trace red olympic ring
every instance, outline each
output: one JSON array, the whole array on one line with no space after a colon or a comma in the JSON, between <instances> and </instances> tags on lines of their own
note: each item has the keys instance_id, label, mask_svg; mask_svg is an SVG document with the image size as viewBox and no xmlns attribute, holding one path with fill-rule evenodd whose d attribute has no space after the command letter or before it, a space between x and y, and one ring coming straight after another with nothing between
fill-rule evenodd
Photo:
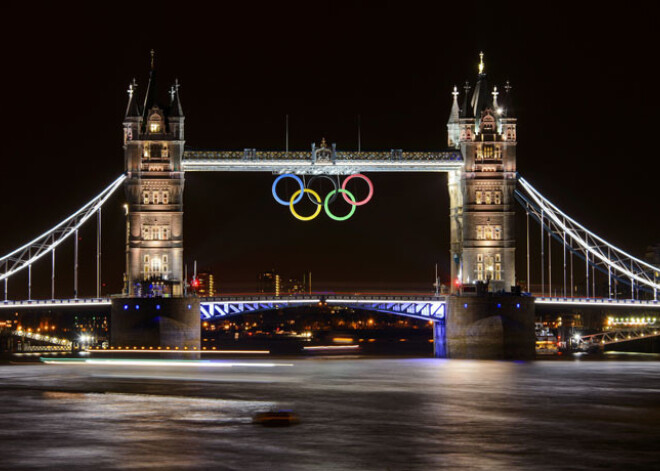
<instances>
[{"instance_id":1,"label":"red olympic ring","mask_svg":"<svg viewBox=\"0 0 660 471\"><path fill-rule=\"evenodd\" d=\"M345 179L342 184L341 189L346 190L347 183L352 179L358 177L363 179L367 184L369 188L369 192L366 198L360 201L355 202L348 198L347 193L342 193L344 200L349 204L355 206L360 206L365 204L369 202L373 196L374 189L371 180L363 174L352 174Z\"/></svg>"}]
</instances>

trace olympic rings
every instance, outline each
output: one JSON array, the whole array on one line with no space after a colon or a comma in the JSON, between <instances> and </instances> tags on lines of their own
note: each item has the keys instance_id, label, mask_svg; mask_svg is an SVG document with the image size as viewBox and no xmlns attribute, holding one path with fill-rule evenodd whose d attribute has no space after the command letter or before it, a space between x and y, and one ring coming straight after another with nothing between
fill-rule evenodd
<instances>
[{"instance_id":1,"label":"olympic rings","mask_svg":"<svg viewBox=\"0 0 660 471\"><path fill-rule=\"evenodd\" d=\"M329 180L334 186L334 191L330 193L333 194L333 199L332 197L331 203L335 201L337 197L338 183L335 179L328 175L313 175L307 183L306 187L310 188L315 179L322 178ZM312 199L311 194L307 195L311 202L318 205L322 205L321 201L317 202Z\"/></svg>"},{"instance_id":2,"label":"olympic rings","mask_svg":"<svg viewBox=\"0 0 660 471\"><path fill-rule=\"evenodd\" d=\"M286 173L278 176L273 183L272 188L272 193L275 200L280 204L288 206L293 216L297 219L303 221L309 221L314 219L320 214L321 209L325 209L326 214L332 219L336 221L344 221L352 217L356 210L356 206L361 206L367 203L372 199L374 191L373 182L363 174L353 174L346 177L339 189L339 178L336 179L329 175L313 175L306 184L299 176L291 173ZM294 192L288 201L280 198L277 194L277 184L284 178L293 178L301 188ZM354 178L361 178L367 183L369 191L367 197L360 201L357 201L354 195L346 188L349 181ZM323 178L328 180L333 184L334 188L331 192L327 194L324 200L320 197L318 193L310 188L311 184L318 178ZM343 199L352 207L346 216L337 216L330 210L329 205L336 200L339 193L341 192ZM310 216L303 216L297 213L294 206L302 200L306 192L311 202L317 206L316 210Z\"/></svg>"},{"instance_id":3,"label":"olympic rings","mask_svg":"<svg viewBox=\"0 0 660 471\"><path fill-rule=\"evenodd\" d=\"M304 189L296 191L292 196L289 203L290 210L294 217L302 221L309 221L317 217L320 212L322 208L320 196L315 191L308 188L304 188ZM295 199L300 194L298 201L302 198L302 193L308 193L314 196L317 201L317 208L315 212L310 216L301 216L295 211L294 206L296 204Z\"/></svg>"},{"instance_id":4,"label":"olympic rings","mask_svg":"<svg viewBox=\"0 0 660 471\"><path fill-rule=\"evenodd\" d=\"M373 196L374 190L373 185L369 178L362 174L352 174L345 179L342 184L341 189L346 190L347 183L352 179L358 177L363 179L367 184L369 188L369 192L366 198L361 201L356 202L354 198L351 202L347 196L347 193L343 193L342 195L345 201L349 204L356 206L360 206L365 204L369 202Z\"/></svg>"},{"instance_id":5,"label":"olympic rings","mask_svg":"<svg viewBox=\"0 0 660 471\"><path fill-rule=\"evenodd\" d=\"M347 215L342 217L336 216L331 212L328 206L330 202L331 196L336 196L336 193L342 193L343 195L347 195L351 199L353 203L355 203L355 198L352 193L347 190L343 189L334 190L327 195L325 199L324 206L326 214L332 219L338 221L344 221L348 219L353 215L356 210L357 205L352 203L351 209Z\"/></svg>"},{"instance_id":6,"label":"olympic rings","mask_svg":"<svg viewBox=\"0 0 660 471\"><path fill-rule=\"evenodd\" d=\"M292 204L297 204L302 199L303 195L304 185L302 180L297 175L288 173L290 174L283 174L278 176L273 183L272 188L272 193L275 200L280 204L285 206L289 205L289 202L281 199L277 194L276 189L278 182L284 178L292 178L298 182L300 190L294 194L297 195L300 193L299 197ZM319 202L320 204L320 197Z\"/></svg>"}]
</instances>

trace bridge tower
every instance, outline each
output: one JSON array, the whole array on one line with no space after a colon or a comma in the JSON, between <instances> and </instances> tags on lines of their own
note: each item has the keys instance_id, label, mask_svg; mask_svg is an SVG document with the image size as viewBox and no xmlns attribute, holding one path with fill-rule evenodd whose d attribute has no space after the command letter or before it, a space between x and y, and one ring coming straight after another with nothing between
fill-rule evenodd
<instances>
[{"instance_id":1,"label":"bridge tower","mask_svg":"<svg viewBox=\"0 0 660 471\"><path fill-rule=\"evenodd\" d=\"M480 281L488 284L490 291L510 290L516 283L515 270L514 195L516 180L516 120L511 102L511 88L507 81L502 99L496 86L489 90L484 65L482 52L477 80L472 93L470 84L465 82L462 107L458 105L458 90L454 86L452 110L447 125L449 146L461 150L465 163L464 169L449 173L448 186L450 198L452 277L453 292L457 291L458 285L471 284Z\"/></svg>"},{"instance_id":2,"label":"bridge tower","mask_svg":"<svg viewBox=\"0 0 660 471\"><path fill-rule=\"evenodd\" d=\"M152 52L151 70L143 104L139 104L135 81L129 87L129 100L123 125L124 137L125 169L128 177L125 185L127 201L127 239L125 284L124 293L130 296L181 296L183 292L183 202L184 174L181 165L184 148L184 117L179 96L179 85L177 81L170 89L169 103L165 106L159 105Z\"/></svg>"},{"instance_id":3,"label":"bridge tower","mask_svg":"<svg viewBox=\"0 0 660 471\"><path fill-rule=\"evenodd\" d=\"M183 203L184 173L182 166L184 147L184 116L179 95L179 85L176 80L170 91L166 106L159 99L152 50L150 74L142 105L139 100L134 79L128 90L129 99L123 124L124 138L126 209L126 267L123 297L112 299L111 330L111 343L116 347L131 346L178 349L197 351L200 347L200 311L198 297L185 297L183 270Z\"/></svg>"}]
</instances>

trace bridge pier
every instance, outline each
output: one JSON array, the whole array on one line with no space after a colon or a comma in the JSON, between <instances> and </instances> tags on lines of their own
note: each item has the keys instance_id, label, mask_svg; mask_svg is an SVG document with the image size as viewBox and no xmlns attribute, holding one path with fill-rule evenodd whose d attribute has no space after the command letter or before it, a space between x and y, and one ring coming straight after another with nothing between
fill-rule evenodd
<instances>
[{"instance_id":1,"label":"bridge pier","mask_svg":"<svg viewBox=\"0 0 660 471\"><path fill-rule=\"evenodd\" d=\"M137 347L156 348L175 350L200 350L201 344L201 328L199 299L195 297L149 298L126 297L113 299L111 311L111 345L116 348Z\"/></svg>"},{"instance_id":2,"label":"bridge pier","mask_svg":"<svg viewBox=\"0 0 660 471\"><path fill-rule=\"evenodd\" d=\"M534 325L535 321L534 298L529 296L518 296L510 294L498 295L487 293L483 295L459 295L449 297L445 328L446 338L445 345L447 358L497 359L533 359L535 354L535 336ZM437 334L434 329L434 339Z\"/></svg>"}]
</instances>

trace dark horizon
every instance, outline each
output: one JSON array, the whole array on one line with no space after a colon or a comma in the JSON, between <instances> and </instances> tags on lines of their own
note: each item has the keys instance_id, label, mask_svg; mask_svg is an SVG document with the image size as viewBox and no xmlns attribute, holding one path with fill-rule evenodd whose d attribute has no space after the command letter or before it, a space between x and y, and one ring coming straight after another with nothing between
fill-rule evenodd
<instances>
[{"instance_id":1,"label":"dark horizon","mask_svg":"<svg viewBox=\"0 0 660 471\"><path fill-rule=\"evenodd\" d=\"M445 150L452 86L476 80L479 51L483 51L490 86L511 81L518 120L518 169L523 176L560 207L598 235L639 257L649 245L660 242L656 172L660 169L651 141L658 101L653 75L655 7L611 10L556 6L539 14L529 7L475 5L474 11L426 10L385 3L353 2L347 5L237 7L172 13L136 11L127 16L111 14L81 22L59 7L23 22L26 12L13 6L17 24L1 33L7 46L2 84L5 114L4 181L0 188L3 223L0 251L3 255L59 222L98 193L123 171L122 128L128 84L134 76L144 93L151 49L155 49L160 94L178 77L186 123L186 147L193 149L234 150L249 148L280 150L285 146L285 115L290 115L290 149L308 151L312 142L336 142L339 151L357 148L357 115L361 121L361 141L363 150ZM432 289L435 262L443 280L448 283L449 231L446 176L429 174L370 174L376 188L373 202L358 209L352 219L341 224L321 217L307 224L296 220L270 194L273 176L268 174L186 174L184 260L214 271L218 287L256 287L256 273L273 267L289 278L310 269L320 289L421 286ZM104 208L103 293L119 293L122 283L124 220L121 193ZM94 294L94 224L82 232L81 294ZM58 264L68 271L58 276L58 295L71 295L71 243L58 252ZM34 297L49 297L49 265L45 260L35 267ZM9 297L24 298L27 288L12 279ZM518 260L522 260L525 240L518 240Z\"/></svg>"}]
</instances>

